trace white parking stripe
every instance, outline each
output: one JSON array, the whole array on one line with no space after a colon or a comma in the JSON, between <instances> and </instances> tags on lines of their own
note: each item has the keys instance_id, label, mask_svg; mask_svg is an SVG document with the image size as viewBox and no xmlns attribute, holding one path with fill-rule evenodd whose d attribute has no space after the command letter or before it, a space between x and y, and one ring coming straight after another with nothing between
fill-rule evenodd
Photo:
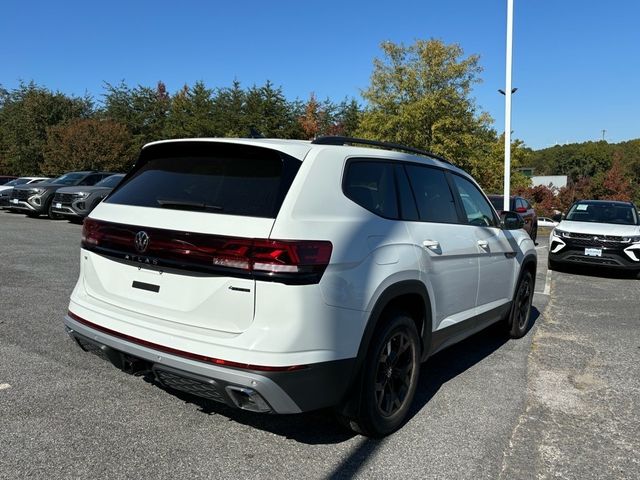
<instances>
[{"instance_id":1,"label":"white parking stripe","mask_svg":"<svg viewBox=\"0 0 640 480\"><path fill-rule=\"evenodd\" d=\"M547 270L545 284L545 286L543 294L548 295L550 295L550 289L551 275L552 271L548 269Z\"/></svg>"}]
</instances>

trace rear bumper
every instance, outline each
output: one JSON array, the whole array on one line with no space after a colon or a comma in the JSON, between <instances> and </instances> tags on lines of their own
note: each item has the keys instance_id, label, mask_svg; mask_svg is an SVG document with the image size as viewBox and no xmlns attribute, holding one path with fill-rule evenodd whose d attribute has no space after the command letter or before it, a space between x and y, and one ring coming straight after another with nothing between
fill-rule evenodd
<instances>
[{"instance_id":1,"label":"rear bumper","mask_svg":"<svg viewBox=\"0 0 640 480\"><path fill-rule=\"evenodd\" d=\"M151 370L159 382L166 386L235 407L253 411L286 414L298 413L336 405L342 400L351 380L355 359L338 360L308 365L299 370L267 372L221 366L194 360L148 347L95 329L66 315L64 321L67 332L84 350L96 353L122 368L142 362L145 370Z\"/></svg>"}]
</instances>

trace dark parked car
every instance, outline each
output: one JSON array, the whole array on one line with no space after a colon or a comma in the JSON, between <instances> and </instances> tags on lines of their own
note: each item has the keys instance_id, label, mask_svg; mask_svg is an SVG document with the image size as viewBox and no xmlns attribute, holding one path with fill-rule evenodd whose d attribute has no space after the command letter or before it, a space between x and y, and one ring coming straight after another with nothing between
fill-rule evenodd
<instances>
[{"instance_id":1,"label":"dark parked car","mask_svg":"<svg viewBox=\"0 0 640 480\"><path fill-rule=\"evenodd\" d=\"M71 220L84 218L117 186L125 175L123 174L114 174L104 179L92 186L80 186L59 188L56 192L53 198L52 211Z\"/></svg>"},{"instance_id":2,"label":"dark parked car","mask_svg":"<svg viewBox=\"0 0 640 480\"><path fill-rule=\"evenodd\" d=\"M523 217L525 223L524 228L530 235L531 239L535 241L537 237L538 219L536 212L527 200L518 196L510 196L510 211L515 211ZM499 214L502 213L504 205L504 195L493 194L488 196L495 209L497 210Z\"/></svg>"},{"instance_id":3,"label":"dark parked car","mask_svg":"<svg viewBox=\"0 0 640 480\"><path fill-rule=\"evenodd\" d=\"M51 218L61 218L52 209L53 198L55 193L59 188L67 186L90 186L94 185L101 180L114 174L111 172L82 171L80 172L69 172L53 180L35 185L18 186L14 187L10 201L10 208L21 211L30 216L36 217L43 214L47 214Z\"/></svg>"}]
</instances>

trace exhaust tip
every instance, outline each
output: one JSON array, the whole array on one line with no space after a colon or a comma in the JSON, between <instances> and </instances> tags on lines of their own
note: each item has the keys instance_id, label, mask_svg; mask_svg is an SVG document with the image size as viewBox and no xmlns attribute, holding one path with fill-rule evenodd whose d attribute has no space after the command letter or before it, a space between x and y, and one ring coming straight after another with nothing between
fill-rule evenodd
<instances>
[{"instance_id":1,"label":"exhaust tip","mask_svg":"<svg viewBox=\"0 0 640 480\"><path fill-rule=\"evenodd\" d=\"M256 391L250 388L233 386L228 386L226 389L229 395L236 405L239 408L250 411L262 413L271 412L272 409L260 394Z\"/></svg>"}]
</instances>

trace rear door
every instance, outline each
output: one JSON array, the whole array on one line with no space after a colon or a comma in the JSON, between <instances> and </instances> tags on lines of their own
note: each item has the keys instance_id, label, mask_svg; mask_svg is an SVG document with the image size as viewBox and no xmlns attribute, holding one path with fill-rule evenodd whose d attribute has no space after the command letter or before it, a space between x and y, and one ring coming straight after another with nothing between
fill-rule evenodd
<instances>
[{"instance_id":1,"label":"rear door","mask_svg":"<svg viewBox=\"0 0 640 480\"><path fill-rule=\"evenodd\" d=\"M252 146L207 142L174 142L153 145L144 149L137 164L107 199L94 210L84 228L83 276L85 288L90 296L154 319L159 325L169 322L238 334L247 329L253 321L255 290L255 281L249 271L248 253L255 248L256 239L268 239L276 216L300 164L299 160L274 150Z\"/></svg>"}]
</instances>

